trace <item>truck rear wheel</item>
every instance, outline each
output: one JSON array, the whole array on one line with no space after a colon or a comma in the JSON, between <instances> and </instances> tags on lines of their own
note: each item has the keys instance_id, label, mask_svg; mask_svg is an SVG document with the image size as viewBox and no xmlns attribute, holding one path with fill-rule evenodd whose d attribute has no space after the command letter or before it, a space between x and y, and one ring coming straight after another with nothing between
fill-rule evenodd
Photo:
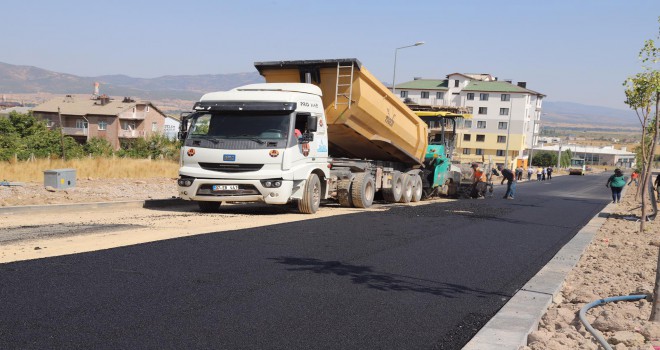
<instances>
[{"instance_id":1,"label":"truck rear wheel","mask_svg":"<svg viewBox=\"0 0 660 350\"><path fill-rule=\"evenodd\" d=\"M351 188L351 198L353 203L355 207L362 208L368 208L372 205L375 193L375 183L373 177L369 174L365 173L361 173L356 175L353 181Z\"/></svg>"},{"instance_id":2,"label":"truck rear wheel","mask_svg":"<svg viewBox=\"0 0 660 350\"><path fill-rule=\"evenodd\" d=\"M423 193L423 185L421 177L418 175L416 175L412 178L413 184L412 196L411 201L414 202L418 202L421 200Z\"/></svg>"},{"instance_id":3,"label":"truck rear wheel","mask_svg":"<svg viewBox=\"0 0 660 350\"><path fill-rule=\"evenodd\" d=\"M319 178L316 174L310 174L306 182L302 199L298 200L297 204L299 212L306 214L314 214L318 209L320 205L321 190L321 186Z\"/></svg>"},{"instance_id":4,"label":"truck rear wheel","mask_svg":"<svg viewBox=\"0 0 660 350\"><path fill-rule=\"evenodd\" d=\"M197 201L198 205L201 212L208 213L218 212L221 202L203 201Z\"/></svg>"},{"instance_id":5,"label":"truck rear wheel","mask_svg":"<svg viewBox=\"0 0 660 350\"><path fill-rule=\"evenodd\" d=\"M350 190L351 192L351 184L352 184L351 180L340 180L337 185L337 199L341 207L353 207L353 205Z\"/></svg>"},{"instance_id":6,"label":"truck rear wheel","mask_svg":"<svg viewBox=\"0 0 660 350\"><path fill-rule=\"evenodd\" d=\"M412 200L413 192L413 177L410 176L406 174L402 176L403 185L403 189L401 198L400 198L399 202L404 203L408 203Z\"/></svg>"},{"instance_id":7,"label":"truck rear wheel","mask_svg":"<svg viewBox=\"0 0 660 350\"><path fill-rule=\"evenodd\" d=\"M394 203L398 202L401 198L402 193L403 189L403 178L401 174L396 171L393 175L392 187L390 188L383 189L382 192L384 198L387 202Z\"/></svg>"}]
</instances>

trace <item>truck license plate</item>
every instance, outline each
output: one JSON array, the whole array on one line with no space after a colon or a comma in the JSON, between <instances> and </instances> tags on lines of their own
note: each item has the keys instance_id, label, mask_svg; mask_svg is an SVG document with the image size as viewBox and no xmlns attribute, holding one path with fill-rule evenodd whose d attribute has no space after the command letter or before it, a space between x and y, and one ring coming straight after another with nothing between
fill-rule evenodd
<instances>
[{"instance_id":1,"label":"truck license plate","mask_svg":"<svg viewBox=\"0 0 660 350\"><path fill-rule=\"evenodd\" d=\"M213 185L212 190L214 191L233 190L238 190L240 186L236 185Z\"/></svg>"}]
</instances>

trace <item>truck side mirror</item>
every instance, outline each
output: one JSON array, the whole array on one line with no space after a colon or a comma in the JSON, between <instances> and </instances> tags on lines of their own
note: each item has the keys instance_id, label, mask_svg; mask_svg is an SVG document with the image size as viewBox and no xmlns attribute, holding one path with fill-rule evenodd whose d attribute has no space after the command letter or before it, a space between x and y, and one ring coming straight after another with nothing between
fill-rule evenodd
<instances>
[{"instance_id":1,"label":"truck side mirror","mask_svg":"<svg viewBox=\"0 0 660 350\"><path fill-rule=\"evenodd\" d=\"M318 116L313 115L309 115L307 118L307 130L310 132L315 132L317 131L318 123Z\"/></svg>"},{"instance_id":2,"label":"truck side mirror","mask_svg":"<svg viewBox=\"0 0 660 350\"><path fill-rule=\"evenodd\" d=\"M181 113L180 124L180 126L178 134L178 138L179 140L183 140L187 137L188 131L187 132L189 119L191 113L187 112L183 112L185 113Z\"/></svg>"}]
</instances>

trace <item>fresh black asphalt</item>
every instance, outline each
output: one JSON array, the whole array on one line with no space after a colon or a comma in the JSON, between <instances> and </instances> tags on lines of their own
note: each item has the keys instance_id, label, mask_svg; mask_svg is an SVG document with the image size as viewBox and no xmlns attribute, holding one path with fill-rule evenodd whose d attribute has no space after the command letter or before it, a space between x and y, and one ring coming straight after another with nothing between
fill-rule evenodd
<instances>
[{"instance_id":1,"label":"fresh black asphalt","mask_svg":"<svg viewBox=\"0 0 660 350\"><path fill-rule=\"evenodd\" d=\"M609 202L609 191L604 185L606 176L559 176L550 182L519 183L515 200L502 200L503 188L497 188L493 198L416 206L395 206L384 212L367 212L188 237L107 250L0 265L0 349L195 349L460 349L554 254Z\"/></svg>"}]
</instances>

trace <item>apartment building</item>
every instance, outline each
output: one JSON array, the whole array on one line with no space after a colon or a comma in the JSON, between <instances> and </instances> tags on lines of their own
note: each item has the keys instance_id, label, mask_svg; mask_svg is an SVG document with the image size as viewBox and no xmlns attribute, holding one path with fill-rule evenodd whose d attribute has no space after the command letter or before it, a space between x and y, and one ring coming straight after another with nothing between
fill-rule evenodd
<instances>
[{"instance_id":1,"label":"apartment building","mask_svg":"<svg viewBox=\"0 0 660 350\"><path fill-rule=\"evenodd\" d=\"M76 98L71 95L67 95L63 98L53 99L33 108L32 111L35 116L45 120L50 128L62 126L63 133L82 143L93 137L106 138L116 150L120 148L121 140L125 140L148 137L153 134L167 132L164 128L167 116L148 101L136 101L127 97L122 100L115 100L103 95L91 99L83 98Z\"/></svg>"},{"instance_id":2,"label":"apartment building","mask_svg":"<svg viewBox=\"0 0 660 350\"><path fill-rule=\"evenodd\" d=\"M417 79L396 85L396 92L402 100L421 105L460 107L466 108L473 117L459 124L456 148L452 158L462 163L489 161L502 165L507 160L509 167L526 166L527 151L538 136L539 124L543 99L545 95L527 88L525 81L514 85L510 80L501 81L489 74L451 73L444 79Z\"/></svg>"}]
</instances>

